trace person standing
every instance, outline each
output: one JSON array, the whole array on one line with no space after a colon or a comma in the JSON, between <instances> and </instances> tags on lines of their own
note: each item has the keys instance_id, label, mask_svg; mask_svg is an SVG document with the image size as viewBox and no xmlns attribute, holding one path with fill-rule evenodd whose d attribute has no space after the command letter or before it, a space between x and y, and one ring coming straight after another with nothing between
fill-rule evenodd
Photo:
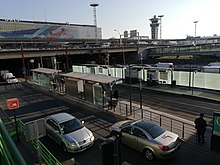
<instances>
[{"instance_id":1,"label":"person standing","mask_svg":"<svg viewBox=\"0 0 220 165\"><path fill-rule=\"evenodd\" d=\"M200 113L199 117L195 119L194 124L195 122L195 127L197 131L197 135L198 139L197 139L199 144L203 144L204 142L204 136L206 129L207 125L206 120L203 119L204 115L203 113Z\"/></svg>"},{"instance_id":2,"label":"person standing","mask_svg":"<svg viewBox=\"0 0 220 165\"><path fill-rule=\"evenodd\" d=\"M116 88L113 94L113 97L117 99L118 101L119 95L118 90Z\"/></svg>"}]
</instances>

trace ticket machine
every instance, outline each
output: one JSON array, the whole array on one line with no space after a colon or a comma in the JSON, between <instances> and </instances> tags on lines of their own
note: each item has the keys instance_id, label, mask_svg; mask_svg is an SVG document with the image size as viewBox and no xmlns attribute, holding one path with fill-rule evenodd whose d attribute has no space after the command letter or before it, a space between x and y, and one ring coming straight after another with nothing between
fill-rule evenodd
<instances>
[{"instance_id":1,"label":"ticket machine","mask_svg":"<svg viewBox=\"0 0 220 165\"><path fill-rule=\"evenodd\" d=\"M214 111L213 118L213 126L211 138L211 150L218 152L220 152L220 111L216 111L215 113Z\"/></svg>"}]
</instances>

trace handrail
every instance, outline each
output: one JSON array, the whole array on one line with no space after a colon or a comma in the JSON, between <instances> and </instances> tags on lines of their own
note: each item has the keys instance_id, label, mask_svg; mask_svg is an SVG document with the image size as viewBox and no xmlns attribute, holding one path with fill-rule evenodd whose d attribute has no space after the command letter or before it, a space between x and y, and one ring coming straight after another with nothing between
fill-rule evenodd
<instances>
[{"instance_id":1,"label":"handrail","mask_svg":"<svg viewBox=\"0 0 220 165\"><path fill-rule=\"evenodd\" d=\"M31 140L30 142L35 149L37 150L39 146L40 155L44 163L48 165L54 165L52 164L61 165L63 164L55 158L51 153L40 141L41 140ZM20 120L16 121L18 122L19 129L21 134L25 135L25 130L24 123Z\"/></svg>"},{"instance_id":2,"label":"handrail","mask_svg":"<svg viewBox=\"0 0 220 165\"><path fill-rule=\"evenodd\" d=\"M16 146L14 142L11 138L9 134L4 126L4 125L1 119L0 120L0 149L1 155L0 164L4 164L15 165L15 164L22 165L27 165L27 164L19 151Z\"/></svg>"}]
</instances>

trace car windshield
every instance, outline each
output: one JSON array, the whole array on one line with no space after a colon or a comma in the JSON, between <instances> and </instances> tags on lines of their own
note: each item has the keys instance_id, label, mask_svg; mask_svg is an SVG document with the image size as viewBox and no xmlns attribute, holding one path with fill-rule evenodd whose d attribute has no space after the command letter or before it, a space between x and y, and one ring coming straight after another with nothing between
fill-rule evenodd
<instances>
[{"instance_id":1,"label":"car windshield","mask_svg":"<svg viewBox=\"0 0 220 165\"><path fill-rule=\"evenodd\" d=\"M164 133L166 130L158 125L149 121L143 120L140 121L134 124L135 125L143 129L151 135L153 139L154 139Z\"/></svg>"},{"instance_id":2,"label":"car windshield","mask_svg":"<svg viewBox=\"0 0 220 165\"><path fill-rule=\"evenodd\" d=\"M63 130L63 134L67 134L71 132L73 132L84 127L82 123L77 119L75 118L76 119L72 119L68 121L61 123L60 125Z\"/></svg>"},{"instance_id":3,"label":"car windshield","mask_svg":"<svg viewBox=\"0 0 220 165\"><path fill-rule=\"evenodd\" d=\"M131 125L129 124L133 123L133 121L129 121L127 122L122 124L123 128L125 126Z\"/></svg>"},{"instance_id":4,"label":"car windshield","mask_svg":"<svg viewBox=\"0 0 220 165\"><path fill-rule=\"evenodd\" d=\"M15 79L15 77L10 77L7 79Z\"/></svg>"}]
</instances>

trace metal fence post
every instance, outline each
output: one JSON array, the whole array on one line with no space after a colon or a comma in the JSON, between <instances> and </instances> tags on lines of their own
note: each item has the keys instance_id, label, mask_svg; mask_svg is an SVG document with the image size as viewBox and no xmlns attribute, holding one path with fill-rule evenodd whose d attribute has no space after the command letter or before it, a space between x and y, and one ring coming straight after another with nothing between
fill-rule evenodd
<instances>
[{"instance_id":1,"label":"metal fence post","mask_svg":"<svg viewBox=\"0 0 220 165\"><path fill-rule=\"evenodd\" d=\"M133 114L135 119L135 112L136 114L135 107L131 108L133 109Z\"/></svg>"},{"instance_id":2,"label":"metal fence post","mask_svg":"<svg viewBox=\"0 0 220 165\"><path fill-rule=\"evenodd\" d=\"M172 131L172 117L171 119L171 133Z\"/></svg>"},{"instance_id":3,"label":"metal fence post","mask_svg":"<svg viewBox=\"0 0 220 165\"><path fill-rule=\"evenodd\" d=\"M160 127L161 125L161 114L160 116Z\"/></svg>"},{"instance_id":4,"label":"metal fence post","mask_svg":"<svg viewBox=\"0 0 220 165\"><path fill-rule=\"evenodd\" d=\"M183 122L182 133L182 139L184 139L184 124Z\"/></svg>"}]
</instances>

